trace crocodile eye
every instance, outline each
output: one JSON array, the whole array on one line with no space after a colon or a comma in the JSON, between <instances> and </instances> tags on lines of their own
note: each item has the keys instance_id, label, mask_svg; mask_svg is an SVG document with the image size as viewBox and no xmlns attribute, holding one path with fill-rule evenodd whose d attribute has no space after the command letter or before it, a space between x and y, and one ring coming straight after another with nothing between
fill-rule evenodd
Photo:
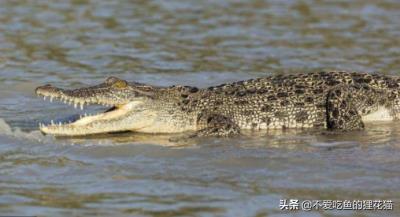
<instances>
[{"instance_id":1,"label":"crocodile eye","mask_svg":"<svg viewBox=\"0 0 400 217\"><path fill-rule=\"evenodd\" d=\"M122 80L119 80L115 82L112 86L116 88L120 88L121 89L127 87L127 85L128 85L126 81Z\"/></svg>"}]
</instances>

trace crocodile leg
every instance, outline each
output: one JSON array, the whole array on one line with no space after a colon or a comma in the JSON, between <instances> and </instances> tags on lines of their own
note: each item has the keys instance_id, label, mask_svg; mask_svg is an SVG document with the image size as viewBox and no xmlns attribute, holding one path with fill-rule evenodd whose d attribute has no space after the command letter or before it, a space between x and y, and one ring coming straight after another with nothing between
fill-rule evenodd
<instances>
[{"instance_id":1,"label":"crocodile leg","mask_svg":"<svg viewBox=\"0 0 400 217\"><path fill-rule=\"evenodd\" d=\"M366 85L341 85L334 88L328 92L327 99L327 129L348 130L358 130L364 128L364 124L362 120L362 116L368 113L370 109L382 104L386 103L383 93Z\"/></svg>"}]
</instances>

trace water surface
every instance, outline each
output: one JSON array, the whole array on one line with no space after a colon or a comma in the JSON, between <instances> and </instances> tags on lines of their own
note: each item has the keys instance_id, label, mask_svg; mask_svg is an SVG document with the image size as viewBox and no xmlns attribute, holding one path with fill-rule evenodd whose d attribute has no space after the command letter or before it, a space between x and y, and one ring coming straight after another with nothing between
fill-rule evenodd
<instances>
[{"instance_id":1,"label":"water surface","mask_svg":"<svg viewBox=\"0 0 400 217\"><path fill-rule=\"evenodd\" d=\"M368 0L346 1L194 1L130 1L82 0L56 1L0 1L0 215L76 216L338 216L399 216L400 186L400 123L374 123L364 131L338 134L312 130L306 131L292 130L267 134L254 134L232 139L198 139L185 144L175 144L168 141L169 135L122 134L70 139L42 136L36 124L54 119L71 117L82 112L59 103L50 104L33 95L34 88L45 83L71 88L99 83L111 75L131 80L158 85L186 84L203 87L220 83L276 74L307 72L322 70L344 70L385 73L399 76L400 60L400 3L394 0L376 1ZM394 201L394 211L330 211L316 210L309 212L280 211L279 199L362 200L384 199ZM91 112L101 109L96 107Z\"/></svg>"}]
</instances>

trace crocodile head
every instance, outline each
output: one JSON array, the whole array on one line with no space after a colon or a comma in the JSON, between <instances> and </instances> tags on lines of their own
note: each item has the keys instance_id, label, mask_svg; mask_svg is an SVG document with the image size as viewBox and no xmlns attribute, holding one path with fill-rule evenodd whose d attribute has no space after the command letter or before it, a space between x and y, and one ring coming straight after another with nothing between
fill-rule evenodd
<instances>
[{"instance_id":1,"label":"crocodile head","mask_svg":"<svg viewBox=\"0 0 400 217\"><path fill-rule=\"evenodd\" d=\"M49 84L36 88L36 94L52 100L59 100L73 105L82 109L86 105L97 104L111 107L103 113L83 117L71 123L59 123L47 125L40 124L40 129L43 133L64 136L74 136L94 134L110 132L129 131L134 131L146 127L154 122L155 113L150 109L152 104L154 93L160 88L135 82L130 82L114 77L109 77L101 84L89 87L70 90L55 87Z\"/></svg>"}]
</instances>

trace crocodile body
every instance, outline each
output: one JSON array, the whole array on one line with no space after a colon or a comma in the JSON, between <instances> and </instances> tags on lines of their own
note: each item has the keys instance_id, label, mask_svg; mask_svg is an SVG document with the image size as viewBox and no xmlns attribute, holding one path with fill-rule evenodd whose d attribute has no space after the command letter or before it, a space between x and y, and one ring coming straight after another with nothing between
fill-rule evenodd
<instances>
[{"instance_id":1,"label":"crocodile body","mask_svg":"<svg viewBox=\"0 0 400 217\"><path fill-rule=\"evenodd\" d=\"M151 133L177 133L191 131L200 136L227 136L237 134L242 130L259 130L301 128L322 128L335 130L356 130L364 128L364 122L373 121L384 121L398 119L400 105L399 90L400 78L376 74L370 74L351 72L318 72L313 73L273 76L229 83L202 89L188 86L181 86L159 87L133 82L129 82L113 77L108 78L105 82L95 86L71 90L66 90L49 85L38 87L35 92L39 95L81 105L92 104L102 104L114 107L107 112L92 116L84 117L72 123L64 124L40 125L41 132L50 134L70 136L122 131L133 131Z\"/></svg>"}]
</instances>

